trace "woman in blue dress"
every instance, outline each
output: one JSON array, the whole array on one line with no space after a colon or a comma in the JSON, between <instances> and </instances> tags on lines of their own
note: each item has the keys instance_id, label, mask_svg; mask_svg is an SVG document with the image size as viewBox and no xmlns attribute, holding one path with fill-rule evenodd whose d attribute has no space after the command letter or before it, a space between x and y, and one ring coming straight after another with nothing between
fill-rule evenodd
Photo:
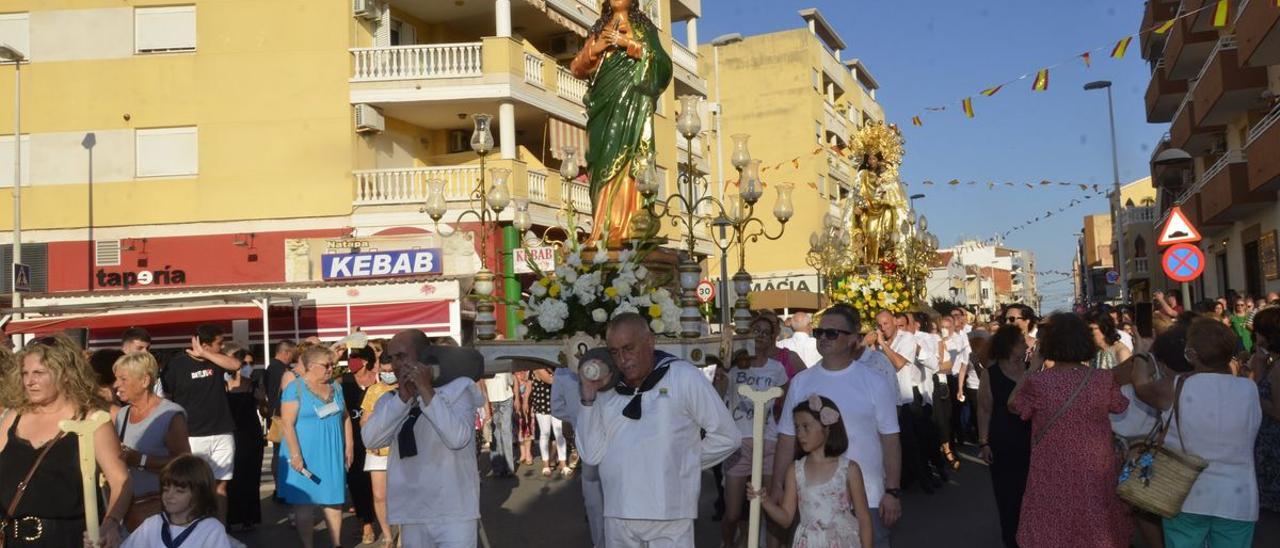
<instances>
[{"instance_id":1,"label":"woman in blue dress","mask_svg":"<svg viewBox=\"0 0 1280 548\"><path fill-rule=\"evenodd\" d=\"M333 546L340 546L341 511L345 498L345 472L353 457L352 428L341 391L330 375L337 359L330 350L320 345L304 350L299 358L298 379L282 389L281 408L287 453L282 453L279 463L279 495L289 504L295 506L296 526L304 548L313 548L314 509L318 506L322 508Z\"/></svg>"}]
</instances>

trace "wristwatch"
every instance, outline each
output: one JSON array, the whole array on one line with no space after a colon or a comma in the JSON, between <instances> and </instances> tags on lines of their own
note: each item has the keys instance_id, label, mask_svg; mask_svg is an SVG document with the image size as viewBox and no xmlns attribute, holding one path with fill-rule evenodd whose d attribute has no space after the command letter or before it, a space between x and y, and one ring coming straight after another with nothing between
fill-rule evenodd
<instances>
[{"instance_id":1,"label":"wristwatch","mask_svg":"<svg viewBox=\"0 0 1280 548\"><path fill-rule=\"evenodd\" d=\"M901 488L887 488L884 490L884 494L893 496L894 498L901 499Z\"/></svg>"},{"instance_id":2,"label":"wristwatch","mask_svg":"<svg viewBox=\"0 0 1280 548\"><path fill-rule=\"evenodd\" d=\"M148 459L148 455L141 453L139 461L138 469L143 470L145 469Z\"/></svg>"}]
</instances>

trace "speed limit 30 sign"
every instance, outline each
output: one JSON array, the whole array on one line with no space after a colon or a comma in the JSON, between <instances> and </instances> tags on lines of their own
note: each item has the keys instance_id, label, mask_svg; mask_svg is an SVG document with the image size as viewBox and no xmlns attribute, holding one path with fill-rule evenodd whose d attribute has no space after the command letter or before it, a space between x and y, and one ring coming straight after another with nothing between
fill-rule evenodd
<instances>
[{"instance_id":1,"label":"speed limit 30 sign","mask_svg":"<svg viewBox=\"0 0 1280 548\"><path fill-rule=\"evenodd\" d=\"M707 303L713 300L715 297L716 292L715 287L709 280L704 279L696 286L695 291L698 300L702 303Z\"/></svg>"}]
</instances>

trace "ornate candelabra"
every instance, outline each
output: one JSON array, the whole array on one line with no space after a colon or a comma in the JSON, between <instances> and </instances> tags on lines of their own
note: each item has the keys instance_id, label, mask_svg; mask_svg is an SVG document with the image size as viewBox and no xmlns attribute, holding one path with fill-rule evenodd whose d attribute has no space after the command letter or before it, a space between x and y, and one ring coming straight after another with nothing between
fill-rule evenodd
<instances>
[{"instance_id":1,"label":"ornate candelabra","mask_svg":"<svg viewBox=\"0 0 1280 548\"><path fill-rule=\"evenodd\" d=\"M828 213L824 218L823 227L818 231L812 232L809 239L810 248L806 256L806 263L818 272L820 290L829 294L831 287L831 282L854 270L861 261L861 256L855 252L860 249L862 245L854 245L855 239L860 240L862 234L855 234L850 231L848 223L838 216Z\"/></svg>"},{"instance_id":2,"label":"ornate candelabra","mask_svg":"<svg viewBox=\"0 0 1280 548\"><path fill-rule=\"evenodd\" d=\"M558 230L564 232L566 240L570 238L580 241L590 233L576 223L578 213L571 200L563 200L562 212L565 216L563 225L559 222L561 218L557 213L557 223L544 229L541 235L532 232L533 223L529 211L529 201L525 199L514 199L515 210L512 224L521 235L521 245L526 248L549 245L558 248L563 248L565 240L557 240L552 237L552 231ZM564 182L563 188L567 190L570 183L578 177L580 168L577 158L577 149L573 146L563 146L562 151L563 158L559 172Z\"/></svg>"},{"instance_id":3,"label":"ornate candelabra","mask_svg":"<svg viewBox=\"0 0 1280 548\"><path fill-rule=\"evenodd\" d=\"M495 288L495 275L488 267L488 234L499 215L511 203L511 195L507 185L511 170L503 168L493 168L489 170L492 177L491 185L486 184L486 158L495 145L490 126L491 116L487 114L473 114L474 129L471 140L471 149L480 156L480 177L476 185L467 195L468 202L478 202L479 206L463 210L455 220L459 221L472 214L479 222L481 267L474 277L473 298L476 302L476 337L482 340L493 340L496 336L496 321L492 296ZM436 225L437 232L445 236L453 235L457 230L445 235L439 228L439 223L449 210L444 180L433 179L428 182L429 191L426 203L422 210L428 214Z\"/></svg>"},{"instance_id":4,"label":"ornate candelabra","mask_svg":"<svg viewBox=\"0 0 1280 548\"><path fill-rule=\"evenodd\" d=\"M772 235L768 232L763 221L755 215L755 205L763 193L763 187L759 175L759 160L752 159L740 171L740 192L727 201L725 215L732 225L739 256L739 270L732 276L736 297L733 315L734 330L738 334L746 334L749 330L751 316L748 295L751 288L752 279L746 267L746 242L758 242L761 237L769 240L778 240L783 236L787 222L794 212L791 196L794 186L788 182L777 186L777 199L772 213L779 222L778 231ZM746 135L735 135L734 139L741 142L744 151L746 147Z\"/></svg>"}]
</instances>

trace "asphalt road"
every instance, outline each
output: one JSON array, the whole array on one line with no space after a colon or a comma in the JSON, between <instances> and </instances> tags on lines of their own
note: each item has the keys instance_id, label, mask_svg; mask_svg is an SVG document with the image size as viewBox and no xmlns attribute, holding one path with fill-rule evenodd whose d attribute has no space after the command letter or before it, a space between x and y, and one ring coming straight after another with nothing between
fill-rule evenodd
<instances>
[{"instance_id":1,"label":"asphalt road","mask_svg":"<svg viewBox=\"0 0 1280 548\"><path fill-rule=\"evenodd\" d=\"M481 484L482 548L571 548L588 546L588 531L577 477L548 479L540 476L537 467L527 467L518 471L518 477L510 479L483 478ZM1000 542L994 502L986 467L965 453L966 458L960 471L952 475L951 482L931 496L916 490L904 492L904 517L894 531L893 542L895 548L919 548L941 546L952 548L999 548ZM283 548L301 545L287 521L287 509L272 503L270 477L264 465L263 494L263 525L250 532L234 532L235 536L251 547ZM704 477L700 518L696 524L697 546L714 548L719 546L719 523L710 519L715 493L709 472ZM1280 546L1280 514L1264 512L1255 535L1255 548ZM343 546L359 546L359 527L349 513L343 524ZM315 534L316 548L329 548L328 533L318 529ZM487 469L487 459L482 459L482 471Z\"/></svg>"}]
</instances>

